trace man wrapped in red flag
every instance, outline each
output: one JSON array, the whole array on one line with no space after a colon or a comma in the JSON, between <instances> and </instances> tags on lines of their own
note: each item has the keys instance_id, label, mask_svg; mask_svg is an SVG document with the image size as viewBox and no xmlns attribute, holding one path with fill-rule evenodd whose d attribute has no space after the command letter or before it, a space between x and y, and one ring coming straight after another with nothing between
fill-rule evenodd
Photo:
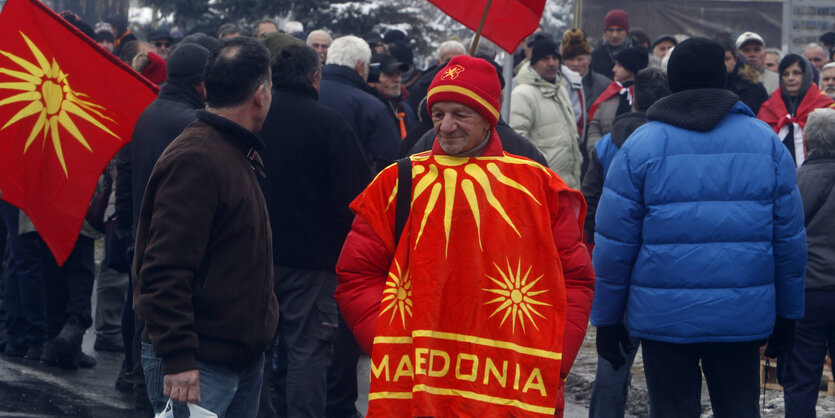
<instances>
[{"instance_id":1,"label":"man wrapped in red flag","mask_svg":"<svg viewBox=\"0 0 835 418\"><path fill-rule=\"evenodd\" d=\"M496 128L501 87L494 68L484 60L459 55L436 75L426 99L437 136L433 149L385 169L350 206L357 215L337 265L339 284L335 296L361 347L373 357L368 416L533 415L562 416L563 383L583 340L592 301L594 274L588 253L580 241L585 208L581 194L571 189L551 170L533 161L504 152ZM395 220L401 209L409 211L401 229Z\"/></svg>"},{"instance_id":2,"label":"man wrapped in red flag","mask_svg":"<svg viewBox=\"0 0 835 418\"><path fill-rule=\"evenodd\" d=\"M121 146L130 139L134 124L140 113L156 96L156 88L39 1L31 0L8 0L0 15L0 85L0 187L4 200L20 208L30 217L59 264L63 264L73 248L97 182L106 165Z\"/></svg>"}]
</instances>

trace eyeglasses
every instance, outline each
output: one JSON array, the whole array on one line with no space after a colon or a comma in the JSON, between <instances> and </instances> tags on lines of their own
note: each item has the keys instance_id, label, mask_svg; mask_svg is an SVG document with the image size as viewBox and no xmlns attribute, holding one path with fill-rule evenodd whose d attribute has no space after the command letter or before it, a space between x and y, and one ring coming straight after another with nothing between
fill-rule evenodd
<instances>
[{"instance_id":1,"label":"eyeglasses","mask_svg":"<svg viewBox=\"0 0 835 418\"><path fill-rule=\"evenodd\" d=\"M171 42L161 41L156 41L152 44L158 48L163 46L167 48L171 46Z\"/></svg>"}]
</instances>

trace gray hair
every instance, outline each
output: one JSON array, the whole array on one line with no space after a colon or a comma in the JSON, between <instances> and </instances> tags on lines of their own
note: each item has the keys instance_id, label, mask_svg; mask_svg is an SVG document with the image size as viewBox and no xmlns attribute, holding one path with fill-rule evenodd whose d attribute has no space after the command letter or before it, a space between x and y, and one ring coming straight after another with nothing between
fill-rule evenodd
<instances>
[{"instance_id":1,"label":"gray hair","mask_svg":"<svg viewBox=\"0 0 835 418\"><path fill-rule=\"evenodd\" d=\"M823 47L823 45L817 42L812 42L807 44L804 48L804 52L809 51L807 50L818 48L825 53L826 53L827 50Z\"/></svg>"},{"instance_id":2,"label":"gray hair","mask_svg":"<svg viewBox=\"0 0 835 418\"><path fill-rule=\"evenodd\" d=\"M333 38L331 36L328 32L324 30L319 29L311 32L308 35L305 42L309 47L313 37L316 36L321 35L326 36L331 43L333 42Z\"/></svg>"},{"instance_id":3,"label":"gray hair","mask_svg":"<svg viewBox=\"0 0 835 418\"><path fill-rule=\"evenodd\" d=\"M826 64L822 67L822 70L826 70L830 69L835 68L835 62L830 62Z\"/></svg>"},{"instance_id":4,"label":"gray hair","mask_svg":"<svg viewBox=\"0 0 835 418\"><path fill-rule=\"evenodd\" d=\"M809 156L835 156L835 110L827 108L819 108L809 114L804 130Z\"/></svg>"},{"instance_id":5,"label":"gray hair","mask_svg":"<svg viewBox=\"0 0 835 418\"><path fill-rule=\"evenodd\" d=\"M498 52L498 47L492 42L487 39L482 37L476 47L475 51L474 56L485 56L489 58L494 60ZM474 37L468 39L467 46L467 52L471 48Z\"/></svg>"},{"instance_id":6,"label":"gray hair","mask_svg":"<svg viewBox=\"0 0 835 418\"><path fill-rule=\"evenodd\" d=\"M370 64L371 51L367 42L356 36L348 35L334 39L328 51L326 64L333 64L355 68L360 62L364 62L366 66Z\"/></svg>"},{"instance_id":7,"label":"gray hair","mask_svg":"<svg viewBox=\"0 0 835 418\"><path fill-rule=\"evenodd\" d=\"M766 54L772 54L776 56L778 60L778 63L783 57L783 53L779 49L773 48L768 48L763 52Z\"/></svg>"},{"instance_id":8,"label":"gray hair","mask_svg":"<svg viewBox=\"0 0 835 418\"><path fill-rule=\"evenodd\" d=\"M456 50L461 51L459 55L463 55L467 53L467 52L464 46L461 42L454 40L450 40L442 43L441 44L436 51L435 58L440 62L445 54L451 51Z\"/></svg>"}]
</instances>

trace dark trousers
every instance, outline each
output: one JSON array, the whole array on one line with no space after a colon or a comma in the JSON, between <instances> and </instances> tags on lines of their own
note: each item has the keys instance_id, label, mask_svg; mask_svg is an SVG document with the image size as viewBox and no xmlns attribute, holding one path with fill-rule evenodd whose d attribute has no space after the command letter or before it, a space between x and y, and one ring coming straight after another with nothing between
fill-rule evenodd
<instances>
[{"instance_id":1,"label":"dark trousers","mask_svg":"<svg viewBox=\"0 0 835 418\"><path fill-rule=\"evenodd\" d=\"M5 327L9 346L24 348L43 344L46 337L46 329L44 311L44 280L41 268L41 255L47 249L36 232L17 235L19 212L17 208L5 202L0 202L0 209L6 229L10 231L9 238L10 249L8 266L4 283L4 300L6 315Z\"/></svg>"},{"instance_id":2,"label":"dark trousers","mask_svg":"<svg viewBox=\"0 0 835 418\"><path fill-rule=\"evenodd\" d=\"M357 374L357 365L362 352L350 329L340 313L337 340L334 346L334 353L332 362L328 371L327 382L327 397L326 418L332 418L358 417L359 414L355 406L358 397Z\"/></svg>"},{"instance_id":3,"label":"dark trousers","mask_svg":"<svg viewBox=\"0 0 835 418\"><path fill-rule=\"evenodd\" d=\"M50 338L58 335L69 318L76 318L81 329L88 329L92 324L91 300L95 278L94 245L93 239L80 235L72 252L63 265L59 267L51 253L45 251L43 264L46 289L46 303L47 333Z\"/></svg>"},{"instance_id":4,"label":"dark trousers","mask_svg":"<svg viewBox=\"0 0 835 418\"><path fill-rule=\"evenodd\" d=\"M759 417L759 341L736 343L711 343L677 344L641 339L642 352L650 403L651 416L660 418L677 417L699 417L701 412L701 401L702 371L707 383L714 417L719 418L731 417L736 418Z\"/></svg>"},{"instance_id":5,"label":"dark trousers","mask_svg":"<svg viewBox=\"0 0 835 418\"><path fill-rule=\"evenodd\" d=\"M825 358L827 353L835 359L835 298L835 290L806 290L805 318L796 321L795 338L792 350L777 360L777 373L778 381L783 387L786 417L801 418L817 416L815 411Z\"/></svg>"},{"instance_id":6,"label":"dark trousers","mask_svg":"<svg viewBox=\"0 0 835 418\"><path fill-rule=\"evenodd\" d=\"M275 265L275 289L279 305L279 321L277 331L277 350L276 361L277 367L274 377L276 384L276 409L279 416L298 417L321 417L325 415L326 395L326 379L332 356L338 328L338 312L334 295L337 279L334 271L299 269Z\"/></svg>"}]
</instances>

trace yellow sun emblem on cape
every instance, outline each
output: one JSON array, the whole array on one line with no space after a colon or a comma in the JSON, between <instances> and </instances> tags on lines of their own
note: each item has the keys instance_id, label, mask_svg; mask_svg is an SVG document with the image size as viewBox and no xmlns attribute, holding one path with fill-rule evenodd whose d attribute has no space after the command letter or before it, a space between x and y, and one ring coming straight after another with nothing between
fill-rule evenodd
<instances>
[{"instance_id":1,"label":"yellow sun emblem on cape","mask_svg":"<svg viewBox=\"0 0 835 418\"><path fill-rule=\"evenodd\" d=\"M535 309L535 305L544 306L553 306L547 303L536 300L535 296L548 292L550 290L532 290L536 283L542 279L543 275L528 283L532 266L528 268L526 272L522 275L521 258L514 273L508 259L507 264L507 270L503 271L498 265L494 264L502 280L498 280L488 275L487 278L500 287L491 289L486 288L482 290L499 296L483 304L488 305L496 303L500 304L488 319L503 311L504 313L499 327L503 326L509 317L511 321L512 333L515 334L515 325L518 319L523 332L526 333L525 324L526 319L538 330L536 323L532 314L544 318L546 318Z\"/></svg>"},{"instance_id":2,"label":"yellow sun emblem on cape","mask_svg":"<svg viewBox=\"0 0 835 418\"><path fill-rule=\"evenodd\" d=\"M71 115L81 118L117 139L121 139L100 122L101 119L116 123L102 113L104 108L84 99L87 95L73 91L68 81L68 75L61 70L57 61L53 58L51 64L43 53L24 33L20 32L36 62L31 62L5 51L0 50L1 54L20 66L25 72L0 67L0 73L14 78L19 81L0 83L0 89L20 91L21 93L0 100L0 106L21 102L29 103L7 121L0 131L25 118L32 116L37 118L24 146L24 154L41 133L44 145L49 134L59 161L67 178L68 173L59 130L59 125L75 138L83 147L92 152L92 149L72 119Z\"/></svg>"},{"instance_id":3,"label":"yellow sun emblem on cape","mask_svg":"<svg viewBox=\"0 0 835 418\"><path fill-rule=\"evenodd\" d=\"M420 164L414 166L412 174L416 182L411 202L414 202L429 189L429 198L423 213L415 244L416 249L422 236L429 217L437 205L442 190L444 194L444 212L443 223L446 241L445 255L448 251L449 240L452 224L452 214L455 203L456 190L460 185L477 228L479 248L483 250L481 235L481 210L476 188L477 184L489 204L520 238L521 234L501 203L493 192L494 188L506 186L519 191L534 201L537 205L541 205L531 191L517 181L510 178L502 172L500 165L495 162L490 162L483 166L466 159L444 156L433 156L439 164L430 163L426 165ZM529 165L547 171L545 168L531 161L509 156L499 157L505 163L510 164ZM459 171L450 167L464 165L463 173L467 176L459 181ZM390 206L395 199L398 188L396 183L388 200Z\"/></svg>"},{"instance_id":4,"label":"yellow sun emblem on cape","mask_svg":"<svg viewBox=\"0 0 835 418\"><path fill-rule=\"evenodd\" d=\"M412 316L411 307L412 309L412 303L411 299L412 295L412 287L408 270L403 274L398 262L395 260L395 266L397 273L389 272L389 279L386 283L386 288L383 292L384 296L381 303L384 304L388 302L388 304L380 313L380 317L391 309L391 317L389 323L391 324L396 316L400 315L402 325L405 330L405 318L406 314Z\"/></svg>"}]
</instances>

